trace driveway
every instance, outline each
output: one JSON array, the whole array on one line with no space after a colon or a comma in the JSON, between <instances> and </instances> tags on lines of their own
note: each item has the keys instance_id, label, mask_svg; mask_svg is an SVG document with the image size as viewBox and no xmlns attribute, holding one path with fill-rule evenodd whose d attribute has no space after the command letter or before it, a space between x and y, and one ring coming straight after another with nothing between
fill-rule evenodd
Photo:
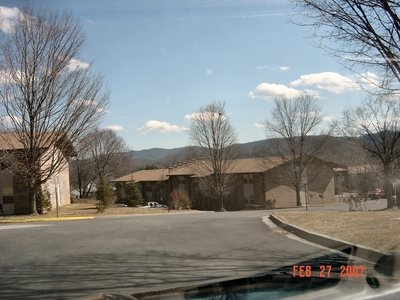
<instances>
[{"instance_id":1,"label":"driveway","mask_svg":"<svg viewBox=\"0 0 400 300\"><path fill-rule=\"evenodd\" d=\"M0 298L43 299L88 297L104 292L110 292L126 294L136 292L180 286L222 278L233 277L262 272L277 266L293 263L310 255L323 253L327 251L286 237L272 231L261 219L267 214L266 210L245 212L180 214L171 215L104 217L82 221L70 221L54 223L21 225L0 225Z\"/></svg>"}]
</instances>

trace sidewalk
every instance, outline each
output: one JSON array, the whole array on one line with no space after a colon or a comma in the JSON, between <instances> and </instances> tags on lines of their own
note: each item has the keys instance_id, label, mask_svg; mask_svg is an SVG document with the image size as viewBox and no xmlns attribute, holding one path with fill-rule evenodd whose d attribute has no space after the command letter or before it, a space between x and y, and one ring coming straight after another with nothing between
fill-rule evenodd
<instances>
[{"instance_id":1,"label":"sidewalk","mask_svg":"<svg viewBox=\"0 0 400 300\"><path fill-rule=\"evenodd\" d=\"M89 220L95 218L92 216L86 216L66 217L43 217L39 216L37 217L23 216L25 217L15 218L6 218L0 219L0 224L19 223L43 222L49 222L68 221L85 220Z\"/></svg>"}]
</instances>

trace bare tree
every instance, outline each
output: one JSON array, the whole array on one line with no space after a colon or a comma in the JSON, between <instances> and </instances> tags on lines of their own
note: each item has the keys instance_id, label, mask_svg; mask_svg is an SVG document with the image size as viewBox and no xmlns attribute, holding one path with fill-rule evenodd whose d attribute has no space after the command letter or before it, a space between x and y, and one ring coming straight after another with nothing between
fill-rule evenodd
<instances>
[{"instance_id":1,"label":"bare tree","mask_svg":"<svg viewBox=\"0 0 400 300\"><path fill-rule=\"evenodd\" d=\"M377 68L386 72L390 72L397 81L400 81L400 19L398 15L400 6L399 1L385 0L292 0L300 9L309 21L306 25L314 26L316 35L322 38L322 40L335 42L329 44L325 43L323 47L340 58L344 58L350 61L350 66L359 65ZM335 45L333 49L331 45Z\"/></svg>"},{"instance_id":2,"label":"bare tree","mask_svg":"<svg viewBox=\"0 0 400 300\"><path fill-rule=\"evenodd\" d=\"M121 175L121 171L124 172L124 166L129 165L129 161L124 153L129 150L123 138L119 136L112 129L104 129L102 130L97 130L91 133L87 137L89 144L89 156L93 163L94 169L98 179L101 180L107 180L107 176L116 176Z\"/></svg>"},{"instance_id":3,"label":"bare tree","mask_svg":"<svg viewBox=\"0 0 400 300\"><path fill-rule=\"evenodd\" d=\"M132 171L133 167L133 163L132 159L127 152L128 148L123 138L117 135L114 130L106 129L100 130L98 129L84 136L79 142L76 148L77 154L73 161L74 170L71 172L76 179L74 183L78 188L81 197L87 197L94 183L98 183L103 180L107 181L110 177L119 177Z\"/></svg>"},{"instance_id":4,"label":"bare tree","mask_svg":"<svg viewBox=\"0 0 400 300\"><path fill-rule=\"evenodd\" d=\"M236 134L225 111L225 104L220 102L213 102L201 108L197 113L193 114L190 132L190 137L193 143L200 147L199 154L202 159L199 164L200 168L199 172L208 175L203 178L206 188L205 192L207 197L219 205L221 210L224 210L224 199L231 190L233 176L229 173L233 166L236 155L235 142L236 144Z\"/></svg>"},{"instance_id":5,"label":"bare tree","mask_svg":"<svg viewBox=\"0 0 400 300\"><path fill-rule=\"evenodd\" d=\"M76 151L76 155L71 159L70 164L71 165L70 172L70 182L72 186L78 189L80 198L87 198L97 177L96 170L95 170L93 161L90 157L90 140L86 139L87 135L85 135L82 139L77 142L75 146Z\"/></svg>"},{"instance_id":6,"label":"bare tree","mask_svg":"<svg viewBox=\"0 0 400 300\"><path fill-rule=\"evenodd\" d=\"M364 149L370 156L371 161L378 161L383 168L384 188L388 203L388 208L393 207L392 190L392 174L396 162L400 157L400 104L396 96L387 94L365 99L359 106L345 110L341 122L336 126L339 134L349 137L358 145Z\"/></svg>"},{"instance_id":7,"label":"bare tree","mask_svg":"<svg viewBox=\"0 0 400 300\"><path fill-rule=\"evenodd\" d=\"M106 109L109 93L103 89L103 79L92 74L90 65L79 62L78 56L85 40L78 22L67 14L57 14L27 6L20 12L10 33L4 33L0 50L0 67L1 73L0 102L4 131L9 134L3 135L4 141L11 149L22 145L23 151L13 151L14 155L13 162L9 165L23 178L29 187L32 212L36 213L35 191L61 169L66 163L65 156L71 155L73 151L72 145L88 132L96 127Z\"/></svg>"},{"instance_id":8,"label":"bare tree","mask_svg":"<svg viewBox=\"0 0 400 300\"><path fill-rule=\"evenodd\" d=\"M285 162L287 175L296 194L296 205L301 206L301 190L306 183L303 178L306 169L313 161L313 156L322 152L327 140L328 135L322 135L318 137L312 136L316 134L322 121L320 106L314 96L308 93L303 93L302 95L292 99L281 98L275 100L275 106L271 113L271 118L265 122L266 134L273 146L275 155L279 156ZM307 178L309 184L312 178Z\"/></svg>"}]
</instances>

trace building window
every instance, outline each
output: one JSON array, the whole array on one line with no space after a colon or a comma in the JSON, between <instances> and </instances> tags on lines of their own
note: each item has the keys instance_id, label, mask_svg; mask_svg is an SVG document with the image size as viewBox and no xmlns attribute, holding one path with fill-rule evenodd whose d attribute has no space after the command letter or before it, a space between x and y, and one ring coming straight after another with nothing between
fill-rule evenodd
<instances>
[{"instance_id":1,"label":"building window","mask_svg":"<svg viewBox=\"0 0 400 300\"><path fill-rule=\"evenodd\" d=\"M251 174L246 174L244 175L243 176L243 183L246 184L253 184L253 175Z\"/></svg>"},{"instance_id":2,"label":"building window","mask_svg":"<svg viewBox=\"0 0 400 300\"><path fill-rule=\"evenodd\" d=\"M14 203L14 197L12 196L3 196L3 203L5 204Z\"/></svg>"},{"instance_id":3,"label":"building window","mask_svg":"<svg viewBox=\"0 0 400 300\"><path fill-rule=\"evenodd\" d=\"M14 195L13 182L13 175L9 170L5 169L0 171L0 193L3 197L6 196L12 196Z\"/></svg>"}]
</instances>

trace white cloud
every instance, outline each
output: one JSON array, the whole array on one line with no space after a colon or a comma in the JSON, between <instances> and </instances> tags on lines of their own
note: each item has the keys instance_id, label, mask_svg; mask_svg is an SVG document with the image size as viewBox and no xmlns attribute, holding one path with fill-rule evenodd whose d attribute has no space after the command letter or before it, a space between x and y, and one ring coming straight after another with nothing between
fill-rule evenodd
<instances>
[{"instance_id":1,"label":"white cloud","mask_svg":"<svg viewBox=\"0 0 400 300\"><path fill-rule=\"evenodd\" d=\"M256 87L254 91L250 91L249 93L249 97L254 98L252 99L257 98L272 99L277 97L290 98L294 98L299 96L303 94L305 92L292 88L291 88L281 84L277 84L261 83Z\"/></svg>"},{"instance_id":2,"label":"white cloud","mask_svg":"<svg viewBox=\"0 0 400 300\"><path fill-rule=\"evenodd\" d=\"M212 69L207 69L206 72L207 77L208 76L212 76L214 74L214 70Z\"/></svg>"},{"instance_id":3,"label":"white cloud","mask_svg":"<svg viewBox=\"0 0 400 300\"><path fill-rule=\"evenodd\" d=\"M74 100L73 103L77 104L75 105L91 106L96 106L97 104L98 103L94 100L84 99L80 99L82 100Z\"/></svg>"},{"instance_id":4,"label":"white cloud","mask_svg":"<svg viewBox=\"0 0 400 300\"><path fill-rule=\"evenodd\" d=\"M336 121L337 118L334 116L325 116L321 119L324 121L330 123Z\"/></svg>"},{"instance_id":5,"label":"white cloud","mask_svg":"<svg viewBox=\"0 0 400 300\"><path fill-rule=\"evenodd\" d=\"M255 123L254 126L259 129L265 129L265 125L262 123Z\"/></svg>"},{"instance_id":6,"label":"white cloud","mask_svg":"<svg viewBox=\"0 0 400 300\"><path fill-rule=\"evenodd\" d=\"M9 84L11 84L13 81L9 73L5 71L0 70L0 83Z\"/></svg>"},{"instance_id":7,"label":"white cloud","mask_svg":"<svg viewBox=\"0 0 400 300\"><path fill-rule=\"evenodd\" d=\"M372 72L365 72L367 73L360 74L361 79L360 79L363 84L367 84L369 87L376 88L380 86L381 82L381 78L376 74Z\"/></svg>"},{"instance_id":8,"label":"white cloud","mask_svg":"<svg viewBox=\"0 0 400 300\"><path fill-rule=\"evenodd\" d=\"M90 64L85 62L83 62L77 59L73 58L69 61L67 67L71 72L80 69L85 69L89 68Z\"/></svg>"},{"instance_id":9,"label":"white cloud","mask_svg":"<svg viewBox=\"0 0 400 300\"><path fill-rule=\"evenodd\" d=\"M2 116L4 117L0 117L0 125L5 127L9 127L15 125L15 124L19 124L21 121L21 119L17 116L9 117L11 116Z\"/></svg>"},{"instance_id":10,"label":"white cloud","mask_svg":"<svg viewBox=\"0 0 400 300\"><path fill-rule=\"evenodd\" d=\"M107 126L104 128L109 129L115 131L122 131L125 129L120 125L111 125Z\"/></svg>"},{"instance_id":11,"label":"white cloud","mask_svg":"<svg viewBox=\"0 0 400 300\"><path fill-rule=\"evenodd\" d=\"M13 8L8 7L0 6L0 30L6 33L10 33L15 22L20 12L18 8L15 7Z\"/></svg>"},{"instance_id":12,"label":"white cloud","mask_svg":"<svg viewBox=\"0 0 400 300\"><path fill-rule=\"evenodd\" d=\"M289 71L290 69L290 67L288 66L280 66L277 68L281 71Z\"/></svg>"},{"instance_id":13,"label":"white cloud","mask_svg":"<svg viewBox=\"0 0 400 300\"><path fill-rule=\"evenodd\" d=\"M16 78L16 80L20 80L24 77L21 77L25 74L21 71L15 70L12 75L11 72L7 70L0 70L0 83L7 84L11 84L15 83L15 80L13 78L14 75Z\"/></svg>"},{"instance_id":14,"label":"white cloud","mask_svg":"<svg viewBox=\"0 0 400 300\"><path fill-rule=\"evenodd\" d=\"M190 121L197 119L216 119L219 117L223 118L221 119L224 120L227 118L225 116L221 116L218 114L214 112L202 112L204 113L199 112L195 112L195 113L188 114L184 116L184 118Z\"/></svg>"},{"instance_id":15,"label":"white cloud","mask_svg":"<svg viewBox=\"0 0 400 300\"><path fill-rule=\"evenodd\" d=\"M88 99L83 99L79 100L73 100L73 103L78 106L91 106L96 107L96 110L97 112L101 113L101 112L105 113L109 113L110 112L109 110L104 108L105 107L97 107L99 105L97 101Z\"/></svg>"},{"instance_id":16,"label":"white cloud","mask_svg":"<svg viewBox=\"0 0 400 300\"><path fill-rule=\"evenodd\" d=\"M334 72L324 72L320 73L308 74L300 76L300 78L291 82L290 85L294 87L305 86L315 86L320 89L329 91L338 94L342 93L349 90L359 89L358 84L354 80L349 77L344 76Z\"/></svg>"},{"instance_id":17,"label":"white cloud","mask_svg":"<svg viewBox=\"0 0 400 300\"><path fill-rule=\"evenodd\" d=\"M186 114L184 117L184 118L190 121L194 119L199 117L201 114L202 113L194 112L196 113Z\"/></svg>"},{"instance_id":18,"label":"white cloud","mask_svg":"<svg viewBox=\"0 0 400 300\"><path fill-rule=\"evenodd\" d=\"M256 67L257 70L267 70L278 71L282 71L282 72L290 70L290 67L288 66L271 66L265 65L261 65Z\"/></svg>"},{"instance_id":19,"label":"white cloud","mask_svg":"<svg viewBox=\"0 0 400 300\"><path fill-rule=\"evenodd\" d=\"M171 133L173 133L185 131L189 129L187 128L176 125L171 124L167 122L163 121L153 120L151 120L146 122L144 126L138 129L138 131L146 133L149 132Z\"/></svg>"}]
</instances>

